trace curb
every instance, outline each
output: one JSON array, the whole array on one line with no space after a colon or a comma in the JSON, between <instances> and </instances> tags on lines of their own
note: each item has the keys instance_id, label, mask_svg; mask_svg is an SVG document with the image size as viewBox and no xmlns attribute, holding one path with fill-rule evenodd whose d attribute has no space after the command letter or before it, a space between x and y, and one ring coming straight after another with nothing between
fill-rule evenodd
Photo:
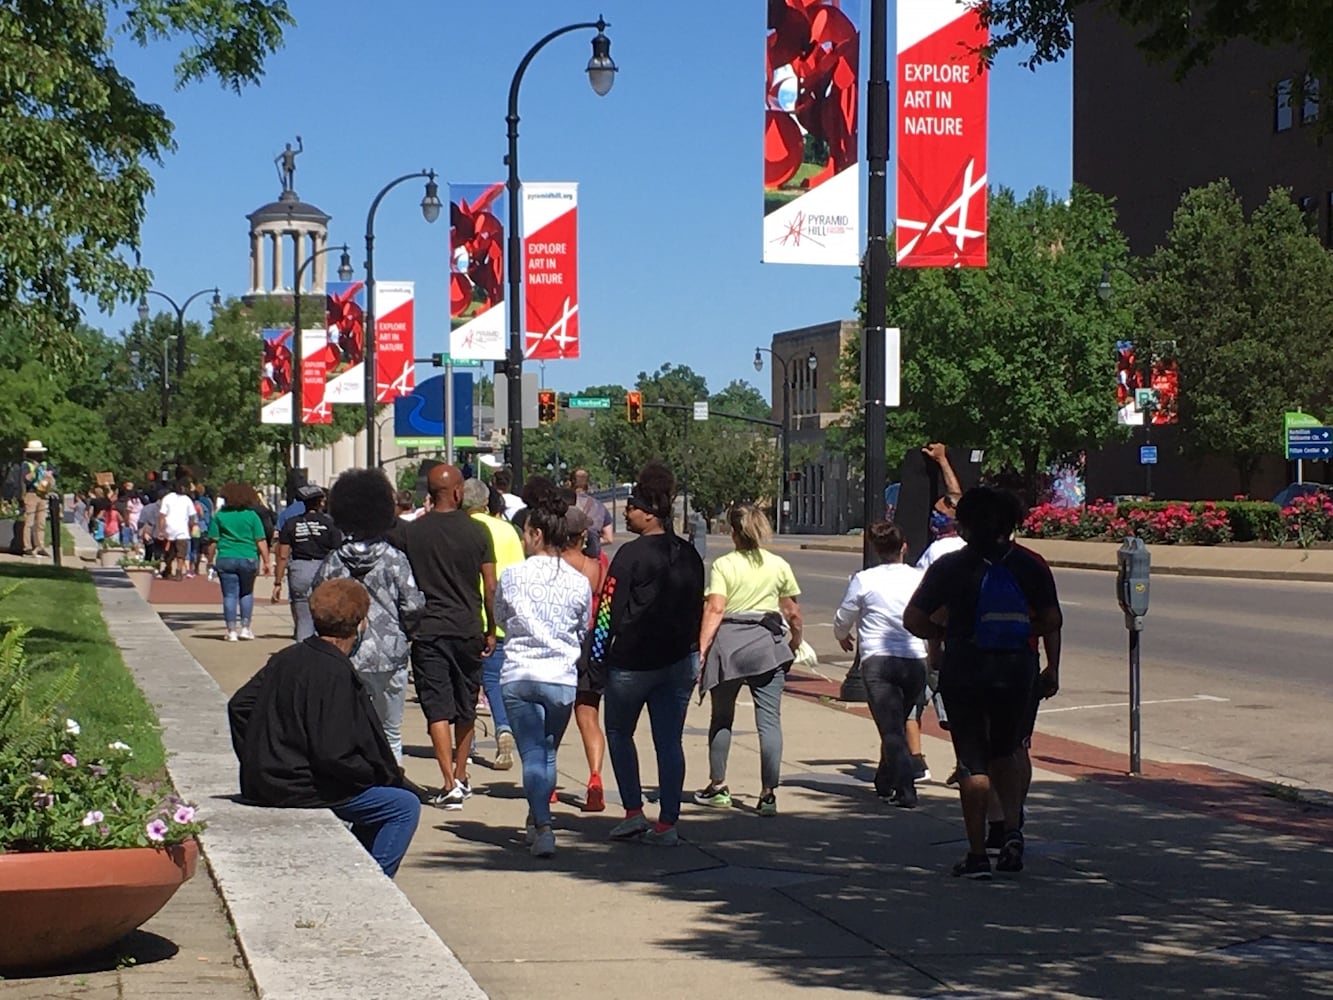
<instances>
[{"instance_id":1,"label":"curb","mask_svg":"<svg viewBox=\"0 0 1333 1000\"><path fill-rule=\"evenodd\" d=\"M447 946L336 817L328 810L266 809L237 803L236 771L223 692L118 569L91 570L107 628L138 685L159 716L169 773L178 794L203 808L210 827L200 839L201 848L235 930L237 940L260 1000L484 1000L487 996Z\"/></svg>"}]
</instances>

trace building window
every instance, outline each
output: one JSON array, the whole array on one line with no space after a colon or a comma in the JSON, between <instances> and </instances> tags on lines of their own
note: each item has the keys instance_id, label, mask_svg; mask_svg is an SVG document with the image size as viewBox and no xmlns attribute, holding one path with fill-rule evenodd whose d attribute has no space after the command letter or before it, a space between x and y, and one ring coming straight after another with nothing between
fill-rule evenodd
<instances>
[{"instance_id":1,"label":"building window","mask_svg":"<svg viewBox=\"0 0 1333 1000\"><path fill-rule=\"evenodd\" d=\"M1312 77L1305 77L1304 90L1302 106L1302 124L1314 123L1318 118L1319 112L1319 81Z\"/></svg>"},{"instance_id":2,"label":"building window","mask_svg":"<svg viewBox=\"0 0 1333 1000\"><path fill-rule=\"evenodd\" d=\"M1333 247L1333 190L1326 193L1326 211L1324 241L1325 245L1329 247Z\"/></svg>"},{"instance_id":3,"label":"building window","mask_svg":"<svg viewBox=\"0 0 1333 1000\"><path fill-rule=\"evenodd\" d=\"M1275 131L1280 132L1290 130L1293 125L1293 109L1291 105L1292 91L1292 82L1289 78L1279 82L1276 89L1275 98Z\"/></svg>"},{"instance_id":4,"label":"building window","mask_svg":"<svg viewBox=\"0 0 1333 1000\"><path fill-rule=\"evenodd\" d=\"M1310 196L1301 196L1298 200L1298 205L1303 216L1308 230L1312 234L1318 234L1318 207L1314 198Z\"/></svg>"}]
</instances>

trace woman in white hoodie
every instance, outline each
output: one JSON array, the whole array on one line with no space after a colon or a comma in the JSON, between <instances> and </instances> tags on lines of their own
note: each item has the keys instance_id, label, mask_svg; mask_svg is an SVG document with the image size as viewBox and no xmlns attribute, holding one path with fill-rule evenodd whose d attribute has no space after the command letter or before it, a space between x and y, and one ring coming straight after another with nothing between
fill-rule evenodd
<instances>
[{"instance_id":1,"label":"woman in white hoodie","mask_svg":"<svg viewBox=\"0 0 1333 1000\"><path fill-rule=\"evenodd\" d=\"M550 799L556 783L556 753L573 711L577 682L577 664L591 615L592 591L587 578L561 558L570 532L566 516L571 508L554 483L542 477L527 482L522 498L529 508L522 539L529 558L502 571L495 597L496 617L506 636L505 658L500 678L503 701L522 762L524 792L529 804L527 835L533 856L545 858L555 854L555 839L551 824Z\"/></svg>"}]
</instances>

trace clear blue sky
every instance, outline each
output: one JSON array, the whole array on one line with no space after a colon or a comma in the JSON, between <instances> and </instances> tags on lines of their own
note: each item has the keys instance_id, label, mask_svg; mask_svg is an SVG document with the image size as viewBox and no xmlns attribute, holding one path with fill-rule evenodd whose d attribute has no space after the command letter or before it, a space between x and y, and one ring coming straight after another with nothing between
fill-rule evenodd
<instances>
[{"instance_id":1,"label":"clear blue sky","mask_svg":"<svg viewBox=\"0 0 1333 1000\"><path fill-rule=\"evenodd\" d=\"M365 214L379 187L402 173L432 166L447 182L503 181L507 87L526 48L556 26L606 15L620 73L610 96L595 97L584 75L591 34L574 33L548 45L528 70L521 95L521 168L524 179L580 182L582 360L547 363L547 383L565 391L603 382L625 382L668 361L703 373L714 391L736 377L768 386L752 369L753 348L778 330L852 316L857 294L857 269L760 264L762 193L762 93L766 6L763 0L741 0L685 6L628 0L508 0L495 16L440 0L400 0L377 6L346 0L293 2L299 25L269 62L264 82L238 97L207 81L176 92L170 71L174 48L121 46L117 58L144 98L161 104L175 124L178 150L154 170L158 187L147 207L142 250L157 287L180 300L198 288L220 285L225 296L244 293L248 275L248 226L244 216L280 193L272 158L299 132L306 142L295 179L299 195L332 215L330 242L351 244L358 269L363 261ZM1071 69L1068 61L1029 73L1011 53L996 67L991 83L990 182L1025 192L1038 184L1064 193L1071 179ZM446 347L448 252L447 215L427 226L417 208L423 191L414 181L389 194L377 215L377 273L381 278L416 281L418 356ZM116 332L135 322L134 306L126 305L109 317L90 312L88 322ZM190 309L193 319L207 319L206 295Z\"/></svg>"}]
</instances>

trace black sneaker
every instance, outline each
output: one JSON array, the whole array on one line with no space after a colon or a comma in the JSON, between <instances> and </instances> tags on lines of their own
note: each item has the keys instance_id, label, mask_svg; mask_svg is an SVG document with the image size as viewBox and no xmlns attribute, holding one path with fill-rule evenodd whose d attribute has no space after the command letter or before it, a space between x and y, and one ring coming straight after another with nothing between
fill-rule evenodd
<instances>
[{"instance_id":1,"label":"black sneaker","mask_svg":"<svg viewBox=\"0 0 1333 1000\"><path fill-rule=\"evenodd\" d=\"M992 876L991 862L986 854L978 855L968 853L964 859L953 866L952 871L953 876L979 880L990 880Z\"/></svg>"},{"instance_id":2,"label":"black sneaker","mask_svg":"<svg viewBox=\"0 0 1333 1000\"><path fill-rule=\"evenodd\" d=\"M968 774L960 765L955 767L946 781L946 786L953 787L958 787L960 783L961 778Z\"/></svg>"},{"instance_id":3,"label":"black sneaker","mask_svg":"<svg viewBox=\"0 0 1333 1000\"><path fill-rule=\"evenodd\" d=\"M912 755L913 773L913 780L919 782L926 781L930 781L932 776L927 764L925 756L922 754Z\"/></svg>"},{"instance_id":4,"label":"black sneaker","mask_svg":"<svg viewBox=\"0 0 1333 1000\"><path fill-rule=\"evenodd\" d=\"M1024 838L1021 832L1013 831L1008 833L1000 850L995 866L997 871L1009 873L1021 872L1023 868Z\"/></svg>"},{"instance_id":5,"label":"black sneaker","mask_svg":"<svg viewBox=\"0 0 1333 1000\"><path fill-rule=\"evenodd\" d=\"M985 845L988 850L998 850L1004 845L1005 839L1005 831L1003 819L998 821L990 821L988 824L988 831Z\"/></svg>"}]
</instances>

